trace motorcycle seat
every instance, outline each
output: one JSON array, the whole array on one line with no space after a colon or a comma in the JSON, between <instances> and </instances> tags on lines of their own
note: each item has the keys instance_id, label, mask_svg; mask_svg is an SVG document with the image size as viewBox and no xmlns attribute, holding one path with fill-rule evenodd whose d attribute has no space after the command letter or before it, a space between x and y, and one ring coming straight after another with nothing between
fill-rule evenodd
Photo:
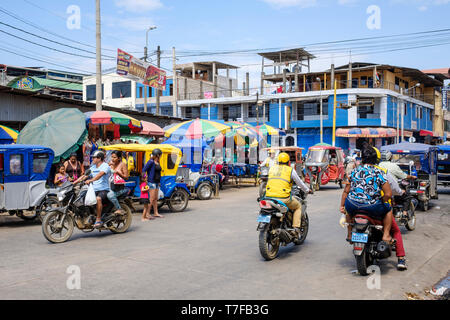
<instances>
[{"instance_id":1,"label":"motorcycle seat","mask_svg":"<svg viewBox=\"0 0 450 320\"><path fill-rule=\"evenodd\" d=\"M379 220L374 219L365 214L358 214L354 216L355 220L357 218L367 219L372 225L383 225L383 222Z\"/></svg>"},{"instance_id":2,"label":"motorcycle seat","mask_svg":"<svg viewBox=\"0 0 450 320\"><path fill-rule=\"evenodd\" d=\"M265 198L262 200L267 200L272 201L278 204L287 208L288 208L286 204L283 202L277 199L271 198Z\"/></svg>"}]
</instances>

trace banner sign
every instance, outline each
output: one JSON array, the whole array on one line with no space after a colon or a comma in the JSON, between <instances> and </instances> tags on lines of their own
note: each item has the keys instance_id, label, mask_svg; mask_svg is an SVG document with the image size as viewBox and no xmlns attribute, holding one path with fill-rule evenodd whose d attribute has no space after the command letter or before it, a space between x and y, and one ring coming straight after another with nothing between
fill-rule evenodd
<instances>
[{"instance_id":1,"label":"banner sign","mask_svg":"<svg viewBox=\"0 0 450 320\"><path fill-rule=\"evenodd\" d=\"M450 79L446 79L445 81L444 79L444 86L442 91L443 99L443 110L448 110L449 108L449 101L450 83Z\"/></svg>"},{"instance_id":2,"label":"banner sign","mask_svg":"<svg viewBox=\"0 0 450 320\"><path fill-rule=\"evenodd\" d=\"M165 90L166 86L166 73L148 63L136 58L122 50L118 49L117 64L117 74L125 77L129 79L160 90Z\"/></svg>"}]
</instances>

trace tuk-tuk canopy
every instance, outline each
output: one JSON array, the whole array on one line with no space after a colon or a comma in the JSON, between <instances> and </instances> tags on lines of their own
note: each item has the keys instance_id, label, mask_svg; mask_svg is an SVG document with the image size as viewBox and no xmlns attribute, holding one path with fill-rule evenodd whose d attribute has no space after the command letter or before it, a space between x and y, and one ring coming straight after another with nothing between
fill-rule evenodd
<instances>
[{"instance_id":1,"label":"tuk-tuk canopy","mask_svg":"<svg viewBox=\"0 0 450 320\"><path fill-rule=\"evenodd\" d=\"M180 149L171 145L167 144L151 144L147 145L133 144L116 144L118 145L113 145L100 147L100 149L113 151L114 150L128 152L143 152L150 153L154 150L156 149L160 149L163 153L174 153L180 156L181 158L182 153Z\"/></svg>"},{"instance_id":2,"label":"tuk-tuk canopy","mask_svg":"<svg viewBox=\"0 0 450 320\"><path fill-rule=\"evenodd\" d=\"M396 154L403 153L418 154L422 154L430 152L434 150L437 150L437 146L430 145L426 144L414 143L404 142L399 144L389 145L381 147L381 151L389 151L392 153Z\"/></svg>"},{"instance_id":3,"label":"tuk-tuk canopy","mask_svg":"<svg viewBox=\"0 0 450 320\"><path fill-rule=\"evenodd\" d=\"M54 158L54 152L52 149L37 145L28 145L14 144L12 145L0 145L0 171L3 171L4 180L3 183L11 183L35 181L44 181L48 178Z\"/></svg>"},{"instance_id":4,"label":"tuk-tuk canopy","mask_svg":"<svg viewBox=\"0 0 450 320\"><path fill-rule=\"evenodd\" d=\"M446 153L450 153L450 145L440 145L438 146L437 146L439 151L442 151Z\"/></svg>"}]
</instances>

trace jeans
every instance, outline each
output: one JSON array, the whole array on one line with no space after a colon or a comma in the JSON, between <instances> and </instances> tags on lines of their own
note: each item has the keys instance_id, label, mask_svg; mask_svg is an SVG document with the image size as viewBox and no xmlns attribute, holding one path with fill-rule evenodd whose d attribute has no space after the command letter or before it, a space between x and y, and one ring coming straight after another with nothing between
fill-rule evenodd
<instances>
[{"instance_id":1,"label":"jeans","mask_svg":"<svg viewBox=\"0 0 450 320\"><path fill-rule=\"evenodd\" d=\"M383 220L386 214L391 211L391 207L389 203L383 203L381 200L376 203L371 205L369 204L364 204L351 200L347 198L345 202L345 208L351 217L355 215L360 211L364 212L370 217L377 220Z\"/></svg>"},{"instance_id":2,"label":"jeans","mask_svg":"<svg viewBox=\"0 0 450 320\"><path fill-rule=\"evenodd\" d=\"M123 188L122 190L115 192L111 190L108 192L107 197L113 204L116 210L122 209L121 208L118 199L118 197L128 193L128 189L127 188Z\"/></svg>"}]
</instances>

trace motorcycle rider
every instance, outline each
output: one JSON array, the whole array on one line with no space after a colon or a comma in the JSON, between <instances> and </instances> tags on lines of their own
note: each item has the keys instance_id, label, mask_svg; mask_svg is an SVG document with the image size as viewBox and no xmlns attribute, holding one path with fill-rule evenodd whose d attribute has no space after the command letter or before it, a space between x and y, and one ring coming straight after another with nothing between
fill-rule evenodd
<instances>
[{"instance_id":1,"label":"motorcycle rider","mask_svg":"<svg viewBox=\"0 0 450 320\"><path fill-rule=\"evenodd\" d=\"M392 237L396 240L396 255L398 259L397 270L406 270L407 268L406 262L405 251L403 243L402 235L394 216L393 218L391 229L391 233ZM393 175L389 173L389 171L379 166L375 166L385 172L388 182L391 187L393 196L401 196L405 194L405 191L401 189Z\"/></svg>"},{"instance_id":2,"label":"motorcycle rider","mask_svg":"<svg viewBox=\"0 0 450 320\"><path fill-rule=\"evenodd\" d=\"M353 216L357 214L359 209L366 211L371 218L383 221L383 235L382 240L387 242L393 245L393 239L390 235L393 217L392 208L390 204L390 200L392 196L392 191L387 179L386 174L380 169L376 167L380 160L381 156L378 149L374 148L367 144L362 152L362 164L352 171L349 182L344 189L341 200L341 213L346 215L346 221L350 223ZM348 229L347 241L351 242L351 227L349 224Z\"/></svg>"},{"instance_id":3,"label":"motorcycle rider","mask_svg":"<svg viewBox=\"0 0 450 320\"><path fill-rule=\"evenodd\" d=\"M275 150L271 149L269 149L269 157L266 158L261 165L261 167L262 167L266 166L270 168L278 163L275 157L276 153Z\"/></svg>"},{"instance_id":4,"label":"motorcycle rider","mask_svg":"<svg viewBox=\"0 0 450 320\"><path fill-rule=\"evenodd\" d=\"M94 227L99 229L103 224L101 218L103 207L103 202L107 202L107 195L110 190L109 181L109 177L111 173L111 169L109 165L104 162L105 158L104 151L96 150L92 156L92 165L90 168L92 178L90 179L85 175L79 178L74 184L86 180L86 184L93 183L94 189L96 195L97 201L96 207L97 211L97 216L96 221Z\"/></svg>"},{"instance_id":5,"label":"motorcycle rider","mask_svg":"<svg viewBox=\"0 0 450 320\"><path fill-rule=\"evenodd\" d=\"M417 178L411 175L407 175L397 164L391 161L392 157L392 153L388 151L383 151L381 154L381 161L379 167L386 169L395 178L399 180L405 180L403 179L413 180ZM402 202L403 206L403 216L407 217L410 209L410 197L403 192L398 199Z\"/></svg>"},{"instance_id":6,"label":"motorcycle rider","mask_svg":"<svg viewBox=\"0 0 450 320\"><path fill-rule=\"evenodd\" d=\"M264 195L268 198L274 198L279 200L286 204L289 209L294 211L292 222L294 236L298 238L300 235L300 229L302 209L301 203L291 196L291 191L294 181L304 192L309 193L310 191L309 187L302 181L295 170L289 166L290 158L287 153L281 153L278 157L278 163L270 167L266 189L266 194Z\"/></svg>"}]
</instances>

